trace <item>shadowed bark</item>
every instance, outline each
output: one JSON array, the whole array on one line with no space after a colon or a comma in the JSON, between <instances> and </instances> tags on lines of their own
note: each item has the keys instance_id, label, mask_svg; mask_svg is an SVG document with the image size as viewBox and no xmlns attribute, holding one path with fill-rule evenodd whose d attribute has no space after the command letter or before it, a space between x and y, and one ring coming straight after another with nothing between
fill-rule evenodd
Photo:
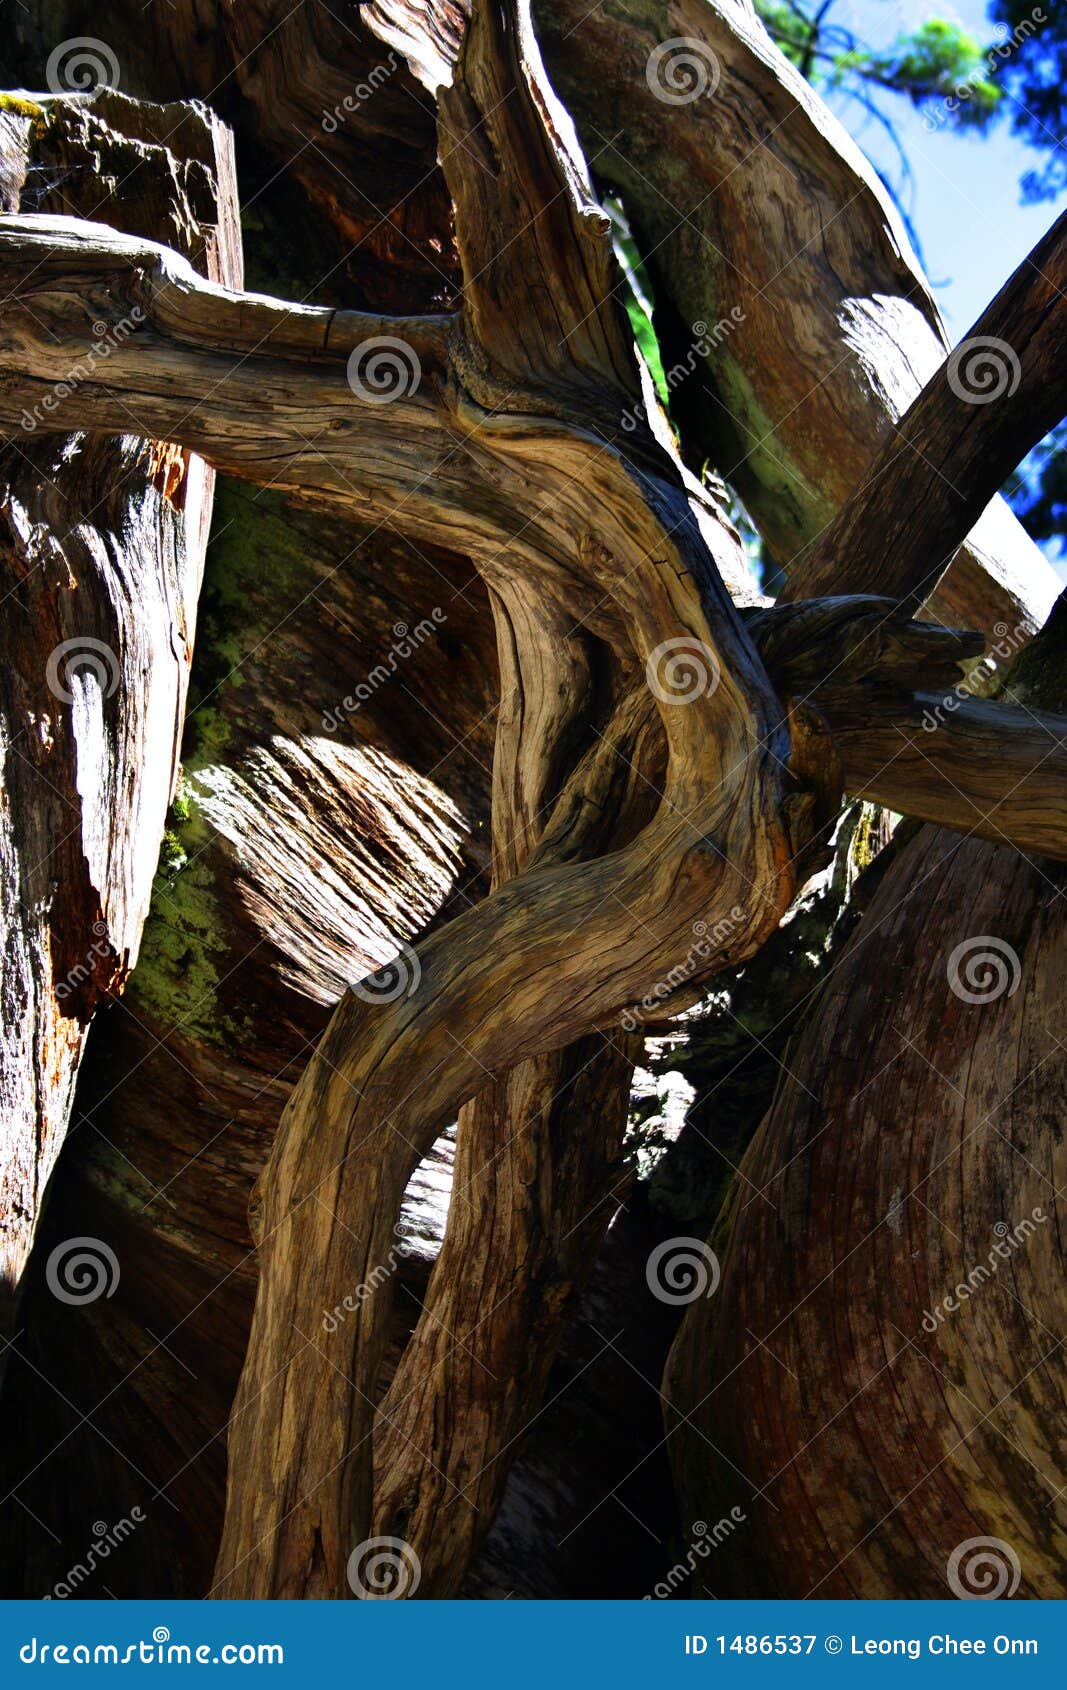
<instances>
[{"instance_id":1,"label":"shadowed bark","mask_svg":"<svg viewBox=\"0 0 1067 1690\"><path fill-rule=\"evenodd\" d=\"M720 1291L689 1309L663 1380L669 1445L684 1518L717 1517L735 1505L745 1516L726 1553L699 1568L692 1594L924 1598L989 1593L1052 1597L1061 1591L1065 1532L1063 1451L1054 1429L1063 1383L1062 1135L1057 1122L1066 1076L1057 1028L1064 992L1062 867L1033 854L925 828L900 852L814 1004L716 1231L727 1240ZM1064 601L1008 684L1021 709L1062 703ZM872 1019L868 983L873 973L882 1009ZM967 1572L977 1539L990 1558Z\"/></svg>"},{"instance_id":2,"label":"shadowed bark","mask_svg":"<svg viewBox=\"0 0 1067 1690\"><path fill-rule=\"evenodd\" d=\"M0 471L0 554L5 612L0 634L4 803L0 845L4 968L0 1066L3 1178L0 1193L0 1332L9 1335L15 1295L32 1242L43 1196L64 1138L87 1027L99 1003L122 991L138 951L168 806L173 794L214 477L200 459L145 432L127 412L133 431L118 438L55 434L57 412L78 424L81 382L100 378L124 338L138 330L136 315L117 325L91 319L78 352L61 350L50 381L36 382L12 424ZM131 235L165 238L211 279L239 287L241 272L232 154L224 126L191 106L146 108L105 92L88 101L51 97L0 111L0 165L7 211L109 218ZM106 1260L68 1261L59 1256L58 1283L73 1293L114 1269ZM108 188L108 175L125 178L121 196Z\"/></svg>"}]
</instances>

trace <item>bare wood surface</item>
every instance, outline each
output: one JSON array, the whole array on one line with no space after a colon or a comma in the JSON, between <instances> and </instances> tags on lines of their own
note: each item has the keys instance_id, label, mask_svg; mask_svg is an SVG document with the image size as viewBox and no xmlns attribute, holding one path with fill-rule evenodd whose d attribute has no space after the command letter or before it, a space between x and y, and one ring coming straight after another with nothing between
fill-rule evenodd
<instances>
[{"instance_id":1,"label":"bare wood surface","mask_svg":"<svg viewBox=\"0 0 1067 1690\"><path fill-rule=\"evenodd\" d=\"M86 424L77 407L81 376L104 368L116 345L109 326L88 314L80 361L67 349L9 422L0 489L0 551L5 597L2 722L5 798L1 851L5 966L0 1077L5 1149L0 1226L5 1328L68 1119L87 1027L99 1003L120 992L136 959L174 782L213 486L213 472L186 450L125 432L118 439L55 435L52 411L65 395L68 429ZM87 101L50 97L31 114L0 113L0 138L9 203L43 212L105 215L134 236L165 235L211 278L241 285L232 151L223 125L194 107L144 107L107 92Z\"/></svg>"},{"instance_id":2,"label":"bare wood surface","mask_svg":"<svg viewBox=\"0 0 1067 1690\"><path fill-rule=\"evenodd\" d=\"M343 1567L357 1536L381 1518L467 1556L478 1534L464 1522L448 1540L433 1528L449 1484L464 1483L462 1442L424 1432L480 1400L469 1364L445 1366L436 1387L386 1400L378 1486L369 1448L391 1322L383 1299L362 1307L329 1355L315 1336L320 1310L379 1269L412 1162L455 1108L499 1074L497 1104L463 1114L465 1168L559 1085L581 1037L595 1041L622 1005L672 970L692 922L729 915L725 940L687 984L694 995L707 972L753 953L785 908L838 782L838 754L821 719L852 695L871 719L894 722L916 684L950 673L967 642L895 621L879 639L876 612L816 604L791 619L739 620L721 584L737 545L712 512L698 532L678 470L643 430L625 440L618 421L638 393L629 339L616 307L606 231L545 121L517 10L480 7L454 87L442 95L442 148L466 279L463 307L420 318L308 308L205 289L167 253L123 243L84 224L4 231L8 270L21 295L2 363L4 404L15 408L84 340L87 300L114 322L136 301L147 327L83 393L84 413L106 430L132 410L142 430L175 432L238 476L279 485L326 510L403 527L420 547L441 541L472 556L528 677L522 723L504 725L494 828L501 871L493 897L418 948L412 1001L371 1006L348 995L291 1103L255 1210L265 1275L233 1431L229 1521L220 1564L220 1593L347 1594ZM538 1272L583 1271L596 1229L567 1248L533 1202L500 1228L511 1255L492 1262L457 1213L448 1261L470 1257L468 1274L433 1288L400 1379L445 1362L433 1322L444 1310L472 1318L481 1286L504 1284L518 1257L516 1308L532 1307ZM653 750L647 777L659 804L643 833L620 823L633 776L616 767L609 782L613 826L593 840L583 809L601 796L604 762L580 740L592 699L639 712ZM540 1390L558 1329L555 1313L545 1321L517 1392L487 1391L481 1450L493 1471L482 1490L487 1511L497 1504L502 1451ZM400 340L419 365L412 391L385 409L366 402L345 378L351 352L384 334ZM641 671L670 645L714 666L719 686L679 712L668 699L653 716ZM451 44L391 1L378 9L427 77ZM587 1136L591 1196L602 1185L622 1089L617 1058L604 1048L604 1143ZM532 1163L553 1207L562 1163L546 1145ZM444 1491L405 1447L400 1429L444 1460ZM1061 771L1053 765L1043 819L1021 804L1021 823L1051 829ZM839 687L825 689L820 659L840 638ZM456 1575L427 1554L427 1595ZM515 1332L502 1321L492 1341L513 1355ZM243 844L255 842L254 803L239 822ZM415 1100L407 1083L417 1064L431 1074ZM504 826L510 819L519 844L509 865ZM584 650L567 649L573 625L583 625ZM263 1451L270 1451L271 1488L262 1496ZM511 301L531 293L518 328ZM928 801L911 765L912 802Z\"/></svg>"},{"instance_id":3,"label":"bare wood surface","mask_svg":"<svg viewBox=\"0 0 1067 1690\"><path fill-rule=\"evenodd\" d=\"M888 594L915 611L929 596L954 557L960 532L968 530L988 503L990 488L999 485L1067 412L1067 364L1063 357L1063 301L1067 278L1067 213L1053 224L907 411L870 466L848 504L793 570L781 596L787 600L834 592L865 591ZM915 499L916 473L926 491Z\"/></svg>"},{"instance_id":4,"label":"bare wood surface","mask_svg":"<svg viewBox=\"0 0 1067 1690\"><path fill-rule=\"evenodd\" d=\"M662 709L668 765L664 794L652 821L633 842L597 860L527 869L418 950L419 985L411 998L370 1011L351 994L343 1001L286 1112L262 1189L260 1293L231 1433L229 1499L216 1592L344 1595L347 1556L372 1524L371 1437L375 1383L386 1334L382 1300L370 1297L356 1308L331 1360L298 1335L309 1308L350 1279L364 1281L385 1253L412 1162L456 1107L479 1090L484 1076L594 1031L671 962L681 932L711 908L736 912L709 968L747 952L777 921L795 881L791 861L813 823L810 797L789 815L784 773L789 749L764 712L772 702L688 512L683 489L629 468L579 436L559 437L538 439L538 462L555 467L553 517L595 489L599 512L595 537L579 521L561 550L568 576L597 584L626 631L617 661L644 666L665 640L697 640L720 668L719 688L680 710ZM463 83L493 137L505 187L513 148L508 126L521 119L536 150L540 117L523 91L504 117L484 104L504 61L495 13L486 7L470 42ZM558 161L539 243L559 271L563 294L584 292L589 228L577 193ZM477 159L458 147L452 155L452 196L485 210ZM571 388L569 404L596 413L601 374L597 368ZM507 592L509 573L480 547L474 556L494 591ZM693 759L699 741L701 763L714 742L723 775L710 793ZM275 1481L268 1499L257 1486L264 1439L273 1440ZM502 248L513 232L511 203L504 192L494 204ZM426 1081L407 1099L401 1081L416 1048ZM532 470L518 426L510 427L506 445ZM555 562L550 548L523 589L529 594ZM307 1427L300 1407L313 1399L325 1410ZM338 1209L347 1217L344 1237L327 1221ZM295 1251L303 1265L298 1287L289 1268ZM493 338L482 350L493 380ZM631 915L620 932L619 905Z\"/></svg>"},{"instance_id":5,"label":"bare wood surface","mask_svg":"<svg viewBox=\"0 0 1067 1690\"><path fill-rule=\"evenodd\" d=\"M771 41L748 0L674 0L660 9L630 0L591 10L584 0L534 0L534 17L550 73L575 122L596 179L619 194L648 264L672 405L693 467L708 461L737 488L776 560L788 572L858 486L902 415L945 357L947 342L932 295L895 208L867 160L818 95ZM988 632L998 621L1040 627L1058 590L1054 573L999 497L979 520L929 608L935 619ZM865 579L854 590L879 590Z\"/></svg>"}]
</instances>

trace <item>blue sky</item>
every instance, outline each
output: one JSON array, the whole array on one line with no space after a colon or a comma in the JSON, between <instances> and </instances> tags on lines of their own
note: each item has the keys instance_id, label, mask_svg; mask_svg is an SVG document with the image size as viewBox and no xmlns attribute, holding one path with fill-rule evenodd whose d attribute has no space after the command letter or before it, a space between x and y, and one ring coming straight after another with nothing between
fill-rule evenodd
<instances>
[{"instance_id":1,"label":"blue sky","mask_svg":"<svg viewBox=\"0 0 1067 1690\"><path fill-rule=\"evenodd\" d=\"M902 144L911 161L915 182L911 212L927 270L952 340L959 340L1009 275L1063 209L1063 202L1021 206L1019 178L1039 157L1011 134L1009 123L1003 119L985 136L955 133L946 128L929 133L907 101L887 94L880 103L894 121ZM831 16L873 45L888 44L899 32L933 15L964 23L982 42L995 40L992 26L986 20L986 0L841 0ZM894 181L900 180L895 152L878 124L854 102L832 95L829 101L871 159Z\"/></svg>"}]
</instances>

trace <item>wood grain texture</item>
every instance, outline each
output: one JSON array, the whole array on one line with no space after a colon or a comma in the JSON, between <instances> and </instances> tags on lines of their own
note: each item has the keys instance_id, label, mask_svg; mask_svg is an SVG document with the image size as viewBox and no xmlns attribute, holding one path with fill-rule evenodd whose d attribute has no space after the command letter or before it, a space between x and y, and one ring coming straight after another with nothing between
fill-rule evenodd
<instances>
[{"instance_id":1,"label":"wood grain texture","mask_svg":"<svg viewBox=\"0 0 1067 1690\"><path fill-rule=\"evenodd\" d=\"M45 88L48 56L61 42L79 37L101 38L116 58L118 85L127 96L154 103L198 98L223 118L235 134L248 246L278 293L278 273L300 276L306 297L374 310L384 302L397 313L450 307L460 286L449 201L438 164L434 104L406 62L402 45L374 37L356 6L292 5L285 0L223 0L206 8L200 0L174 0L146 7L138 0L29 0L11 17L5 55L13 84L31 91ZM441 53L455 50L460 12L437 0L433 12Z\"/></svg>"},{"instance_id":2,"label":"wood grain texture","mask_svg":"<svg viewBox=\"0 0 1067 1690\"><path fill-rule=\"evenodd\" d=\"M551 362L535 354L526 416L498 415L502 456L523 463L522 509L529 512L534 465L550 472L551 499L525 525L506 560L478 545L473 557L494 594L537 594L559 569L612 604L617 663L643 667L668 642L684 642L719 669L719 685L681 710L660 706L668 753L664 790L653 819L633 842L594 860L530 866L420 947L410 965L411 995L376 1006L347 994L286 1111L261 1189L259 1297L231 1431L229 1493L216 1592L345 1596L347 1558L371 1530L373 1397L387 1332L382 1298L359 1300L332 1356L325 1356L307 1329L311 1311L370 1281L387 1254L403 1190L415 1161L450 1115L495 1073L593 1032L671 967L682 935L709 909L735 912L705 971L749 953L776 924L795 885L793 859L810 834L818 805L809 791L789 792L787 732L771 726L772 696L688 509L684 490L643 439L630 463L557 418L531 436L528 412L550 404ZM457 79L471 108L467 136L490 139L496 164L495 233L483 238L486 171L470 148L456 148L449 158L452 193L472 244L460 246L466 264L525 235L531 208L516 189L520 157L541 159L538 250L557 273L561 299L590 297L589 243L608 244L560 156L545 146L543 124L517 46L516 10L482 7ZM471 270L472 313L464 319L459 367L474 384L498 382L495 319ZM607 369L599 356L567 381L567 416L597 418ZM621 345L617 306L605 298L585 338L606 348ZM275 1450L271 1490L264 1495L260 1455L268 1440ZM593 496L597 532L567 514ZM711 744L722 774L709 791L702 771ZM416 1050L423 1079L414 1093L404 1079ZM496 93L511 77L517 94L503 113ZM519 578L515 563L532 554L533 570Z\"/></svg>"},{"instance_id":3,"label":"wood grain texture","mask_svg":"<svg viewBox=\"0 0 1067 1690\"><path fill-rule=\"evenodd\" d=\"M484 895L487 883L489 792L496 677L489 607L468 562L221 481L206 572L183 758L181 818L173 814L137 966L121 999L96 1020L81 1072L72 1134L56 1172L6 1395L4 1493L16 1482L35 1519L10 1498L2 1525L15 1562L4 1589L36 1596L61 1579L96 1518L146 1510L152 1524L103 1575L116 1594L202 1596L211 1586L225 1499L226 1435L256 1293L256 1259L246 1211L284 1105L341 992L446 913ZM56 1242L77 1232L105 1239L121 1263L114 1297L80 1309L58 1307L43 1278L44 1259ZM425 1286L424 1218L413 1200L404 1216L421 1249L391 1287L396 1349ZM409 656L366 697L366 677L388 663L401 619L410 625ZM79 1429L71 1403L93 1418Z\"/></svg>"},{"instance_id":4,"label":"wood grain texture","mask_svg":"<svg viewBox=\"0 0 1067 1690\"><path fill-rule=\"evenodd\" d=\"M778 564L789 571L860 483L899 418L946 356L946 342L935 304L895 209L867 160L802 76L770 41L749 0L671 0L665 8L630 0L591 10L582 0L534 0L534 18L550 73L575 122L596 179L619 194L646 260L654 288L656 331L688 460L698 470L706 460L736 487ZM1040 627L1058 590L1053 573L999 498L979 521L929 609L934 619L988 631L1000 620ZM689 44L692 83L671 85L671 54L656 72L654 50L681 37Z\"/></svg>"},{"instance_id":5,"label":"wood grain texture","mask_svg":"<svg viewBox=\"0 0 1067 1690\"><path fill-rule=\"evenodd\" d=\"M0 1076L5 1149L0 1224L4 1328L32 1241L43 1194L63 1140L87 1026L100 1002L121 991L138 952L168 804L173 793L213 482L212 471L187 451L134 436L55 435L50 411L60 389L41 382L29 406L15 418L3 452L0 533L5 598L2 720L5 802L0 849L5 958ZM163 236L214 279L241 284L231 149L223 125L192 107L146 107L106 92L91 99L48 98L30 115L0 115L8 203L31 207L34 214L90 212L137 236ZM106 324L92 323L78 359L60 357L53 376L71 402L68 427L79 423L77 396L83 373L104 368L115 346Z\"/></svg>"},{"instance_id":6,"label":"wood grain texture","mask_svg":"<svg viewBox=\"0 0 1067 1690\"><path fill-rule=\"evenodd\" d=\"M1056 1431L1063 1394L1063 1137L1057 1112L1067 1079L1058 1025L1065 986L1062 864L925 827L899 851L789 1051L773 1104L748 1152L715 1234L725 1258L719 1294L690 1307L663 1380L668 1432L684 1516L716 1517L735 1504L745 1516L726 1553L701 1569L694 1594L925 1598L988 1591L1046 1597L1060 1594L1066 1535L1063 1445ZM1025 712L1062 703L1064 601L1016 666L1008 689ZM965 1572L978 1538L992 1558Z\"/></svg>"},{"instance_id":7,"label":"wood grain texture","mask_svg":"<svg viewBox=\"0 0 1067 1690\"><path fill-rule=\"evenodd\" d=\"M205 287L168 252L83 221L4 224L0 252L17 300L0 347L0 405L13 417L85 343L90 310L112 327L135 308L144 313L101 379L82 384L79 414L99 428L173 434L240 479L279 487L324 527L389 531L383 568L425 554L450 572L469 555L498 629L503 687L494 788L494 893L462 914L447 902L463 829L423 760L384 756L388 709L360 743L320 743L292 700L277 722L260 689L256 730L241 747L206 753L192 783L211 832L206 863L226 888L211 955L229 968L244 933L262 953L242 1039L239 978L209 1000L226 1005L217 1054L204 1015L168 1043L186 1061L179 1151L165 1130L128 1128L121 1142L148 1149L150 1175L184 1178L186 1150L196 1162L184 1224L157 1224L171 1254L152 1295L175 1307L175 1261L192 1264L195 1300L211 1292L209 1265L235 1277L218 1317L226 1337L208 1395L213 1426L192 1406L180 1416L177 1483L207 1442L210 1519L188 1560L204 1567L217 1514L221 1439L230 1432L229 1506L215 1594L350 1595L347 1555L372 1529L404 1532L421 1553L425 1596L453 1591L499 1499L513 1441L538 1408L569 1296L591 1266L621 1128L628 1051L611 1048L620 1011L652 992L662 1010L691 1003L712 971L750 958L772 933L819 848L818 832L840 795L843 744L853 735L853 778L877 778L878 734L910 720L917 688L955 687L957 658L978 651L972 637L915 625L891 602L815 601L740 618L732 600L741 569L736 537L649 428L627 426L641 392L603 220L554 126L521 7L479 5L460 58L457 14L381 0L361 23L402 47L415 74L394 85L409 118L413 83L452 79L439 96L441 172L424 202L425 236L393 291L368 289L319 308ZM458 1204L413 1337L398 1361L394 1295L380 1290L408 1175L458 1108L462 1183L493 1204L492 1230ZM263 148L276 148L290 119L306 121L324 46L341 45L330 18L300 68L292 32L235 80ZM933 779L920 759L886 758L919 815L955 767L954 824L966 828L991 766L974 758L974 716L950 712ZM443 908L453 918L401 957L410 994L373 975L347 993L294 1092L289 1089L334 995ZM349 379L350 355L388 335L415 377L393 404L379 405ZM683 709L650 691L646 666L672 649L718 678ZM1036 795L1000 807L1004 825L1056 834L1064 768L1053 758ZM252 1222L262 1272L246 1370L236 1402L229 1397L251 1310L252 1268L241 1209L255 1176ZM841 339L825 277L815 306L820 354ZM394 121L386 101L381 136L361 111L352 145L384 152ZM678 967L700 922L723 935L678 982ZM98 1152L81 1164L88 1183L114 1191L116 1157ZM984 723L1018 748L1033 725L1007 710ZM1001 586L984 573L967 588L971 606L1002 605ZM317 199L334 229L351 231L352 197ZM143 1264L152 1244L122 1195L127 1241ZM447 246L450 285L426 286L430 252ZM266 1005L290 1063L269 1070ZM219 63L228 64L241 26L227 7ZM331 676L338 670L305 619L301 635ZM481 1337L465 1352L442 1337L443 1326ZM476 1496L484 1521L450 1502L460 1489ZM895 378L888 352L865 392ZM263 1156L283 1102L283 1121L267 1168ZM199 61L177 6L182 52ZM323 1310L350 1313L326 1334ZM155 465L167 485L174 448Z\"/></svg>"},{"instance_id":8,"label":"wood grain texture","mask_svg":"<svg viewBox=\"0 0 1067 1690\"><path fill-rule=\"evenodd\" d=\"M1059 1595L1067 1530L1062 1443L1056 1432L1063 1395L1063 1145L1058 1123L1066 1076L1057 1031L1064 980L1063 869L985 842L924 831L894 865L787 1059L788 1073L748 1155L724 1221L729 1237L720 1290L689 1310L664 1383L672 1455L684 1518L717 1518L737 1504L746 1521L698 1575L694 1596L949 1597L948 1563L958 1545L977 1536L1004 1539L1022 1566L1021 1596ZM881 1006L872 1017L869 987L873 977Z\"/></svg>"},{"instance_id":9,"label":"wood grain texture","mask_svg":"<svg viewBox=\"0 0 1067 1690\"><path fill-rule=\"evenodd\" d=\"M990 486L999 485L1061 419L1067 407L1067 366L1063 357L1064 290L1067 285L1067 216L1060 217L1024 260L906 412L873 461L848 504L796 565L780 597L788 600L854 590L886 593L917 612L951 564L961 529L969 529L988 502ZM907 497L903 489L913 487L915 458L920 459L926 492L919 502Z\"/></svg>"}]
</instances>

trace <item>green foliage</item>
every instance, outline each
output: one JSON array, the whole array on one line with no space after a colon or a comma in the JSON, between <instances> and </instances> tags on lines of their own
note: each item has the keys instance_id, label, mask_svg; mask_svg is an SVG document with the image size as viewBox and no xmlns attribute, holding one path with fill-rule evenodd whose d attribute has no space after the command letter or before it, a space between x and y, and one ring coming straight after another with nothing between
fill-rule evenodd
<instances>
[{"instance_id":1,"label":"green foliage","mask_svg":"<svg viewBox=\"0 0 1067 1690\"><path fill-rule=\"evenodd\" d=\"M900 34L890 48L880 52L858 47L839 53L833 58L831 80L838 85L850 75L860 76L882 88L907 96L915 106L920 107L933 100L959 99L956 121L962 125L983 125L994 112L1002 96L1001 90L989 79L987 57L978 41L958 24L931 17L910 34Z\"/></svg>"},{"instance_id":2,"label":"green foliage","mask_svg":"<svg viewBox=\"0 0 1067 1690\"><path fill-rule=\"evenodd\" d=\"M651 287L636 244L631 233L621 203L611 199L606 207L612 221L615 250L628 285L624 301L635 341L647 364L662 403L667 404L668 390L657 338L652 325Z\"/></svg>"},{"instance_id":3,"label":"green foliage","mask_svg":"<svg viewBox=\"0 0 1067 1690\"><path fill-rule=\"evenodd\" d=\"M990 39L984 43L959 24L934 14L884 49L873 49L837 21L834 0L755 0L756 9L777 45L812 83L838 88L870 105L872 91L902 95L918 108L940 103L939 117L952 128L986 128L994 117L1008 119L1014 131L1048 159L1022 179L1025 198L1056 198L1067 186L1067 154L1061 142L1067 117L1067 6L1046 0L1044 6L1028 0L989 0ZM891 128L891 118L879 107L876 114Z\"/></svg>"},{"instance_id":4,"label":"green foliage","mask_svg":"<svg viewBox=\"0 0 1067 1690\"><path fill-rule=\"evenodd\" d=\"M756 0L756 10L772 38L787 57L807 74L810 80L816 80L804 63L806 55L818 43L818 30L813 19L801 14L799 6L788 4L788 0Z\"/></svg>"},{"instance_id":5,"label":"green foliage","mask_svg":"<svg viewBox=\"0 0 1067 1690\"><path fill-rule=\"evenodd\" d=\"M957 122L982 125L1000 104L1001 91L989 77L989 57L978 40L958 23L933 16L911 31L900 34L888 49L874 50L833 19L833 7L804 0L756 0L756 8L775 42L810 81L858 94L864 85L905 96L916 106L953 97L965 89Z\"/></svg>"},{"instance_id":6,"label":"green foliage","mask_svg":"<svg viewBox=\"0 0 1067 1690\"><path fill-rule=\"evenodd\" d=\"M1060 0L1046 0L1044 5L1033 6L1029 0L992 0L989 15L999 37L992 50L997 60L997 81L1007 96L1006 109L1010 110L1012 127L1030 146L1049 155L1041 166L1023 177L1023 193L1027 200L1056 199L1067 187L1067 158L1062 141L1067 113L1067 10Z\"/></svg>"},{"instance_id":7,"label":"green foliage","mask_svg":"<svg viewBox=\"0 0 1067 1690\"><path fill-rule=\"evenodd\" d=\"M668 392L658 343L649 317L632 291L626 298L627 312L635 340L649 368L662 402L667 405Z\"/></svg>"}]
</instances>

